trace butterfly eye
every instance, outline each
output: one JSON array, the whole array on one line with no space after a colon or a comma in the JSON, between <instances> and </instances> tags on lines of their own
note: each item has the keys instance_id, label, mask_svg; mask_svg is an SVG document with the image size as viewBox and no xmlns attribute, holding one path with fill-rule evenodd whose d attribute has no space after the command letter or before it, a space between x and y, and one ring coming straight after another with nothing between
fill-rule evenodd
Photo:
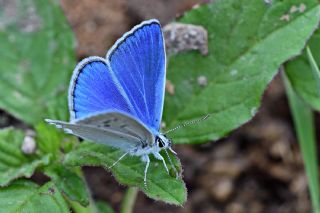
<instances>
[{"instance_id":1,"label":"butterfly eye","mask_svg":"<svg viewBox=\"0 0 320 213\"><path fill-rule=\"evenodd\" d=\"M157 136L156 140L158 147L162 148L163 147L163 143L161 139L158 137Z\"/></svg>"},{"instance_id":2,"label":"butterfly eye","mask_svg":"<svg viewBox=\"0 0 320 213\"><path fill-rule=\"evenodd\" d=\"M165 147L164 146L164 144L160 139L160 142L158 146L161 148Z\"/></svg>"},{"instance_id":3,"label":"butterfly eye","mask_svg":"<svg viewBox=\"0 0 320 213\"><path fill-rule=\"evenodd\" d=\"M156 137L156 141L157 145L159 148L163 148L164 147L164 143L161 139L160 137Z\"/></svg>"}]
</instances>

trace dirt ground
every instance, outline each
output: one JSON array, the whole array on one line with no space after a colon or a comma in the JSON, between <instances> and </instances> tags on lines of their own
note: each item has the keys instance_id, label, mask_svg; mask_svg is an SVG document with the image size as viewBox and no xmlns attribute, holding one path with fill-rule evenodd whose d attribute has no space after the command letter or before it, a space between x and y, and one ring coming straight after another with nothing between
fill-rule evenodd
<instances>
[{"instance_id":1,"label":"dirt ground","mask_svg":"<svg viewBox=\"0 0 320 213\"><path fill-rule=\"evenodd\" d=\"M189 193L187 203L182 207L167 205L161 202L154 201L139 193L134 212L141 213L162 213L171 212L180 213L184 212L211 213L219 212L232 213L296 213L306 213L311 211L306 178L303 168L302 161L294 134L290 114L281 79L279 75L270 85L264 96L262 107L253 120L232 133L229 137L218 141L196 146L184 145L173 146L184 166L184 177ZM63 9L75 33L77 40L77 59L92 55L104 56L107 50L117 38L137 23L148 18L158 18L162 24L166 24L185 11L200 3L208 2L208 0L119 0L115 1L107 0L62 0ZM100 168L85 167L86 177L95 199L108 201L118 213L125 187L119 185L109 173Z\"/></svg>"}]
</instances>

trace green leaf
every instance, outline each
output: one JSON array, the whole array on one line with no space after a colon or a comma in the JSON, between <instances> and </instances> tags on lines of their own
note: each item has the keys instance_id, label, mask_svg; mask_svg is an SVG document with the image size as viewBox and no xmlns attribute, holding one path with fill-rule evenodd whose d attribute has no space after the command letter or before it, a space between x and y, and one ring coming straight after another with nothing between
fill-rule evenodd
<instances>
[{"instance_id":1,"label":"green leaf","mask_svg":"<svg viewBox=\"0 0 320 213\"><path fill-rule=\"evenodd\" d=\"M60 191L67 196L70 200L79 202L80 204L84 206L88 206L89 204L89 193L87 189L86 184L82 178L76 173L70 169L62 166L63 165L55 165L57 166L50 167L46 169L45 170L45 174L52 178L52 180Z\"/></svg>"},{"instance_id":2,"label":"green leaf","mask_svg":"<svg viewBox=\"0 0 320 213\"><path fill-rule=\"evenodd\" d=\"M23 180L16 181L9 186L0 190L0 212L13 213L41 212L52 213L69 213L69 209L63 197L52 182L49 182L44 185L40 187L36 184L30 181Z\"/></svg>"},{"instance_id":3,"label":"green leaf","mask_svg":"<svg viewBox=\"0 0 320 213\"><path fill-rule=\"evenodd\" d=\"M36 137L37 145L40 151L44 153L51 153L57 156L60 148L60 145L62 141L65 136L62 131L57 131L54 127L43 122L40 122L36 127L36 133L37 131Z\"/></svg>"},{"instance_id":4,"label":"green leaf","mask_svg":"<svg viewBox=\"0 0 320 213\"><path fill-rule=\"evenodd\" d=\"M0 41L1 45L0 52L0 68L1 72L0 79L0 107L20 119L30 124L35 124L47 117L61 119L66 119L68 116L66 91L71 74L75 64L72 33L67 23L64 15L56 0L43 1L39 0L14 0L3 4L4 9L0 11ZM11 11L14 15L7 14L7 11Z\"/></svg>"},{"instance_id":5,"label":"green leaf","mask_svg":"<svg viewBox=\"0 0 320 213\"><path fill-rule=\"evenodd\" d=\"M0 131L0 186L4 186L8 185L11 181L20 177L30 177L38 167L49 164L50 160L50 155L39 156L34 154L35 155L26 155L21 152L21 147L24 137L24 133L20 131L9 128L8 129L4 129Z\"/></svg>"},{"instance_id":6,"label":"green leaf","mask_svg":"<svg viewBox=\"0 0 320 213\"><path fill-rule=\"evenodd\" d=\"M154 199L161 200L169 203L181 205L186 201L186 190L184 182L180 178L176 179L174 169L170 164L165 153L161 153L166 161L170 171L170 175L167 174L161 161L155 159L151 156L150 166L147 175L147 190L144 186L144 174L145 164L137 157L131 156L127 156L118 162L111 170L115 177L119 183L131 186L136 186L146 193L146 195ZM81 144L71 152L66 155L64 163L68 166L102 166L107 169L115 162L118 160L123 153L121 150L115 149L104 145L88 142L81 143ZM170 154L170 158L171 158L175 167L179 171L181 171L181 164L174 156Z\"/></svg>"},{"instance_id":7,"label":"green leaf","mask_svg":"<svg viewBox=\"0 0 320 213\"><path fill-rule=\"evenodd\" d=\"M96 205L99 213L114 213L114 210L106 203L101 201L97 201L99 202L96 202Z\"/></svg>"},{"instance_id":8,"label":"green leaf","mask_svg":"<svg viewBox=\"0 0 320 213\"><path fill-rule=\"evenodd\" d=\"M285 69L286 73L295 92L305 101L316 110L320 110L320 75L318 67L316 67L320 65L320 30L318 29L308 42L309 50L305 49L302 55L287 63L286 62Z\"/></svg>"},{"instance_id":9,"label":"green leaf","mask_svg":"<svg viewBox=\"0 0 320 213\"><path fill-rule=\"evenodd\" d=\"M176 143L200 143L218 139L224 136L234 129L248 121L255 115L260 105L263 92L278 71L280 65L290 58L300 53L307 40L319 23L320 7L316 0L297 0L275 1L269 5L263 1L241 0L218 0L213 3L201 6L187 13L181 18L180 22L203 26L208 32L208 38L209 56L203 56L196 52L183 53L170 57L167 77L175 87L174 95L167 94L164 110L164 120L169 128L188 121L200 118L210 113L210 118L198 125L189 126L174 132L170 135ZM297 11L290 14L290 9L294 6L299 7L302 3L306 8L303 12ZM207 86L199 85L197 79L201 76L207 78ZM283 20L283 15L288 14L290 21Z\"/></svg>"},{"instance_id":10,"label":"green leaf","mask_svg":"<svg viewBox=\"0 0 320 213\"><path fill-rule=\"evenodd\" d=\"M59 131L53 126L43 122L40 122L36 127L36 133L37 131L36 137L37 145L40 151L45 154L50 153L54 156L52 157L56 159L60 156L61 152L66 153L72 150L74 146L78 141L76 137L69 135L64 134L62 131Z\"/></svg>"},{"instance_id":11,"label":"green leaf","mask_svg":"<svg viewBox=\"0 0 320 213\"><path fill-rule=\"evenodd\" d=\"M314 122L314 116L312 111L310 107L296 94L291 85L289 81L285 75L283 75L285 84L290 107L292 114L296 132L300 146L305 166L306 172L308 178L310 194L313 207L313 212L318 213L320 212L320 204L319 183L318 162L317 155L316 138ZM308 73L307 69L304 73Z\"/></svg>"}]
</instances>

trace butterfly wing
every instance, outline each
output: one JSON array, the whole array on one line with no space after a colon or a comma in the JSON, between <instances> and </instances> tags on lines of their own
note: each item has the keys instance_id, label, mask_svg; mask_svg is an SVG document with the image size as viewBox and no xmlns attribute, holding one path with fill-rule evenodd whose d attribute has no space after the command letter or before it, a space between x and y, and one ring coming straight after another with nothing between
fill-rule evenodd
<instances>
[{"instance_id":1,"label":"butterfly wing","mask_svg":"<svg viewBox=\"0 0 320 213\"><path fill-rule=\"evenodd\" d=\"M134 118L129 115L125 114L121 112L106 112L98 114L79 119L74 120L70 123L61 121L53 120L46 119L47 122L54 125L58 128L62 128L68 133L81 137L81 138L115 147L127 151L131 150L148 142L153 141L153 137L146 127Z\"/></svg>"},{"instance_id":2,"label":"butterfly wing","mask_svg":"<svg viewBox=\"0 0 320 213\"><path fill-rule=\"evenodd\" d=\"M90 57L80 62L75 69L70 83L69 92L69 100L70 120L73 124L77 124L72 121L90 117L92 114L100 114L107 111L115 111L128 114L132 118L141 121L147 129L156 134L159 130L162 113L164 94L165 72L165 55L163 43L163 38L160 25L156 20L146 21L135 27L118 40L108 53L106 60L99 57Z\"/></svg>"},{"instance_id":3,"label":"butterfly wing","mask_svg":"<svg viewBox=\"0 0 320 213\"><path fill-rule=\"evenodd\" d=\"M104 112L108 110L116 110L125 112L134 116L136 114L130 102L122 88L115 77L108 63L105 59L98 57L90 57L83 60L78 64L73 73L69 88L69 99L70 121L83 118L93 114Z\"/></svg>"},{"instance_id":4,"label":"butterfly wing","mask_svg":"<svg viewBox=\"0 0 320 213\"><path fill-rule=\"evenodd\" d=\"M86 125L98 127L103 129L107 129L119 132L138 138L139 142L149 141L147 142L153 141L153 137L152 135L145 126L136 119L128 114L122 112L112 111L110 112L106 112L91 116L88 117L83 119L75 120L75 123L83 125Z\"/></svg>"},{"instance_id":5,"label":"butterfly wing","mask_svg":"<svg viewBox=\"0 0 320 213\"><path fill-rule=\"evenodd\" d=\"M157 20L148 20L150 21L145 21L135 27L116 42L114 46L110 50L107 55L107 60L109 60L110 66L118 81L121 85L138 118L155 133L159 130L161 121L164 97L164 92L166 65L165 51L163 37L160 24Z\"/></svg>"}]
</instances>

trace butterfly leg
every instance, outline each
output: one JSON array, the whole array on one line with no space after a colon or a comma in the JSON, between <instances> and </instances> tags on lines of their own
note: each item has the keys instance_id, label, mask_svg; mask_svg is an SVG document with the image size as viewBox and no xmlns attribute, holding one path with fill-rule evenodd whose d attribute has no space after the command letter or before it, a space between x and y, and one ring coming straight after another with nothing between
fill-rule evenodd
<instances>
[{"instance_id":1,"label":"butterfly leg","mask_svg":"<svg viewBox=\"0 0 320 213\"><path fill-rule=\"evenodd\" d=\"M177 154L171 147L167 148L174 154L177 155Z\"/></svg>"},{"instance_id":2,"label":"butterfly leg","mask_svg":"<svg viewBox=\"0 0 320 213\"><path fill-rule=\"evenodd\" d=\"M167 149L164 149L165 152L169 160L170 164L174 171L176 175L176 179L178 179L180 176L174 164L173 163L173 162L168 153Z\"/></svg>"},{"instance_id":3,"label":"butterfly leg","mask_svg":"<svg viewBox=\"0 0 320 213\"><path fill-rule=\"evenodd\" d=\"M169 174L169 172L168 168L164 159L160 154L161 153L156 152L153 152L153 154L155 157L157 159L162 161L165 168L168 174Z\"/></svg>"},{"instance_id":4,"label":"butterfly leg","mask_svg":"<svg viewBox=\"0 0 320 213\"><path fill-rule=\"evenodd\" d=\"M116 161L108 168L111 169L113 167L122 159L129 153L127 152L125 153Z\"/></svg>"},{"instance_id":5,"label":"butterfly leg","mask_svg":"<svg viewBox=\"0 0 320 213\"><path fill-rule=\"evenodd\" d=\"M146 162L146 166L144 172L144 185L146 189L147 187L147 172L149 167L150 161L150 159L148 155L143 155L141 158L142 161L145 162Z\"/></svg>"}]
</instances>

